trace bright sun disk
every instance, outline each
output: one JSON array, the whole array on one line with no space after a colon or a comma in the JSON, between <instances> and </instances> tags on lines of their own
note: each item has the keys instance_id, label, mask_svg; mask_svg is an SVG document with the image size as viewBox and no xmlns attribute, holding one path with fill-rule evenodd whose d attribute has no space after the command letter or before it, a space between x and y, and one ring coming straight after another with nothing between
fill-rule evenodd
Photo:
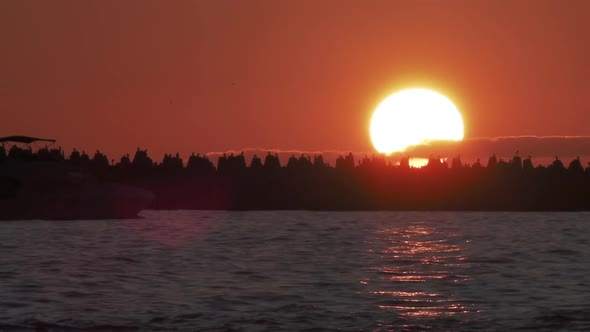
<instances>
[{"instance_id":1,"label":"bright sun disk","mask_svg":"<svg viewBox=\"0 0 590 332\"><path fill-rule=\"evenodd\" d=\"M460 113L454 104L446 97L436 92L425 89L409 89L395 93L384 100L377 108L373 114L370 125L370 135L375 149L379 152L387 154L403 151L411 146L423 144L431 141L440 140L458 141L463 139L464 135L463 121Z\"/></svg>"}]
</instances>

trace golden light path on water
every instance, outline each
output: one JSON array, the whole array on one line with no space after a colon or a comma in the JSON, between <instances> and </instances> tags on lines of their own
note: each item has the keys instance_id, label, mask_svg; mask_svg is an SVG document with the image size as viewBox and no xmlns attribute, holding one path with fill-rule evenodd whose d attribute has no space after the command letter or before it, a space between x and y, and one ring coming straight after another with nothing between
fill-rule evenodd
<instances>
[{"instance_id":1,"label":"golden light path on water","mask_svg":"<svg viewBox=\"0 0 590 332\"><path fill-rule=\"evenodd\" d=\"M406 319L405 323L414 322L418 324L431 319L451 318L470 312L467 306L454 296L453 289L469 279L463 271L468 267L460 245L452 241L454 234L445 233L424 225L415 224L411 225L402 225L374 231L379 241L388 243L385 248L372 253L380 256L379 260L385 264L371 268L376 276L374 280L364 280L360 282L371 286L370 293L378 298L378 309L389 311Z\"/></svg>"}]
</instances>

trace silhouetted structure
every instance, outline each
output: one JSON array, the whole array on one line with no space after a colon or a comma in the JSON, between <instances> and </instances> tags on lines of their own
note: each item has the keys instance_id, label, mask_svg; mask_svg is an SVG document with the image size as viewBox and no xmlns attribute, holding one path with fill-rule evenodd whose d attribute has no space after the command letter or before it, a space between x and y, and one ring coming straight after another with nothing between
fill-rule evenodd
<instances>
[{"instance_id":1,"label":"silhouetted structure","mask_svg":"<svg viewBox=\"0 0 590 332\"><path fill-rule=\"evenodd\" d=\"M277 154L273 155L272 156L270 152L266 156L264 164L264 168L270 170L277 170L281 168L280 162L279 158Z\"/></svg>"},{"instance_id":2,"label":"silhouetted structure","mask_svg":"<svg viewBox=\"0 0 590 332\"><path fill-rule=\"evenodd\" d=\"M209 173L215 171L215 167L211 162L206 156L200 156L200 154L195 155L194 152L189 158L186 168L191 171L198 173Z\"/></svg>"},{"instance_id":3,"label":"silhouetted structure","mask_svg":"<svg viewBox=\"0 0 590 332\"><path fill-rule=\"evenodd\" d=\"M122 182L130 182L132 177L127 176L124 181L117 182L111 180L119 168L109 165L107 156L97 150L92 159L84 152L72 151L69 159L65 159L62 149L49 146L37 147L36 153L30 144L37 142L53 142L55 141L22 136L0 138L2 149L5 153L4 143L11 144L8 155L0 153L0 220L29 219L88 219L133 218L153 200L153 194L148 190L122 184Z\"/></svg>"},{"instance_id":4,"label":"silhouetted structure","mask_svg":"<svg viewBox=\"0 0 590 332\"><path fill-rule=\"evenodd\" d=\"M365 156L356 163L353 154L338 157L334 167L327 164L322 156L292 155L282 167L278 155L269 153L263 159L254 155L248 167L243 153L224 155L218 158L216 165L205 155L192 154L185 165L179 154L165 154L162 161L156 164L150 157L147 150L138 149L132 159L126 154L116 164L110 163L106 155L97 150L91 159L86 153L75 150L66 159L61 148L40 147L35 153L31 147L11 146L8 150L0 144L0 169L14 160L27 163L59 164L74 172L91 174L101 181L117 182L147 189L156 195L151 207L157 209L290 209L337 210L590 210L590 166L584 168L579 158L572 160L566 167L558 157L550 166L534 165L530 156L523 160L517 151L513 158L507 161L490 156L486 167L478 160L472 165L464 164L458 155L448 161L432 155L423 169L410 167L409 156L403 157L399 165L392 165L382 156ZM0 197L9 197L20 184L5 177L0 183Z\"/></svg>"}]
</instances>

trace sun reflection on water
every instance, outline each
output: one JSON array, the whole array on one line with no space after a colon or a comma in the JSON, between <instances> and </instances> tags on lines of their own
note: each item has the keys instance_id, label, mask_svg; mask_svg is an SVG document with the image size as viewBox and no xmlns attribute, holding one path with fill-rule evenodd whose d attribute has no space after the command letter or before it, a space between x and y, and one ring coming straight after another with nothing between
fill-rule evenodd
<instances>
[{"instance_id":1,"label":"sun reflection on water","mask_svg":"<svg viewBox=\"0 0 590 332\"><path fill-rule=\"evenodd\" d=\"M453 241L458 235L419 224L414 224L378 230L375 235L380 245L380 249L371 250L372 254L379 255L381 265L372 268L373 276L365 280L365 284L372 289L369 293L377 299L377 307L382 310L386 310L396 314L408 324L424 324L423 320L453 318L470 312L469 308L456 297L454 290L461 284L469 280L467 273L467 264L463 255L461 246Z\"/></svg>"}]
</instances>

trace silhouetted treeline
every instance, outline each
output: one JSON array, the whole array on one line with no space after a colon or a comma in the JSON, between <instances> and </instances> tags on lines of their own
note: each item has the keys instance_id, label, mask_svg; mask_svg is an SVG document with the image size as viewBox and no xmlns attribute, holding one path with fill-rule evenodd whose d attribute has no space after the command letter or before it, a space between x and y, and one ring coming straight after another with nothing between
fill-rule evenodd
<instances>
[{"instance_id":1,"label":"silhouetted treeline","mask_svg":"<svg viewBox=\"0 0 590 332\"><path fill-rule=\"evenodd\" d=\"M133 156L126 155L114 162L98 150L92 155L74 150L67 158L61 149L41 149L36 152L16 147L6 151L0 146L0 166L11 159L27 162L60 163L73 171L91 173L99 179L133 185L151 190L157 197L150 208L159 209L217 209L250 210L288 209L333 210L483 210L590 210L590 167L584 167L578 157L566 165L556 157L552 164L534 166L530 157L524 159L517 155L507 161L491 156L485 164L479 161L467 166L459 157L444 162L439 158L430 158L426 167L410 168L409 158L403 158L399 165L393 165L381 156L366 157L356 161L352 154L339 157L333 167L327 164L321 156L291 156L283 166L277 155L254 156L248 164L244 154L220 156L215 164L205 155L191 155L186 162L178 155L165 155L162 161L156 162L150 158L146 150L137 150Z\"/></svg>"}]
</instances>

